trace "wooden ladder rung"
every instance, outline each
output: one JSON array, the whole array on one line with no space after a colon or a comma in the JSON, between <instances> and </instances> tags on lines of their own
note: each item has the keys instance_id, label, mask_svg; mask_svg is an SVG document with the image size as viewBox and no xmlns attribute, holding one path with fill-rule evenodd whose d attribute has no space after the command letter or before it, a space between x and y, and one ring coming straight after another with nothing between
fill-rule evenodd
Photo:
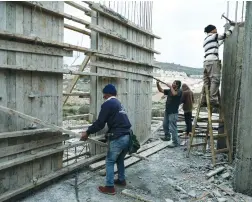
<instances>
[{"instance_id":1,"label":"wooden ladder rung","mask_svg":"<svg viewBox=\"0 0 252 202\"><path fill-rule=\"evenodd\" d=\"M228 148L225 148L221 149L215 150L215 154L224 153L229 152L229 149Z\"/></svg>"},{"instance_id":2,"label":"wooden ladder rung","mask_svg":"<svg viewBox=\"0 0 252 202\"><path fill-rule=\"evenodd\" d=\"M206 145L208 143L199 143L191 145L191 147L195 147L202 146Z\"/></svg>"},{"instance_id":3,"label":"wooden ladder rung","mask_svg":"<svg viewBox=\"0 0 252 202\"><path fill-rule=\"evenodd\" d=\"M215 139L218 139L227 137L227 135L225 134L220 134L216 135L213 135L214 140Z\"/></svg>"},{"instance_id":4,"label":"wooden ladder rung","mask_svg":"<svg viewBox=\"0 0 252 202\"><path fill-rule=\"evenodd\" d=\"M189 147L187 155L188 158L190 152L193 147L203 146L203 152L206 152L206 147L208 143L207 143L209 140L212 156L212 162L215 167L216 164L216 154L223 153L228 153L229 162L233 161L232 160L228 134L224 125L224 119L221 115L222 111L221 110L221 106L219 106L219 108L218 113L214 113L212 112L213 108L214 107L210 106L209 91L208 86L203 86L202 89L201 95L196 113L196 114L193 125L192 132L193 136L190 139ZM203 98L203 93L205 92L206 99L207 103L207 110L208 108L207 115L209 116L205 117L202 113L200 116L201 111L201 107L200 105ZM219 139L221 138L225 138L227 146L223 149L215 149L215 144L214 140ZM201 137L205 139L205 142L193 144L193 139L198 137ZM215 131L219 131L220 127L224 127L224 134L219 134ZM213 128L213 123L220 123L218 127L214 126ZM220 101L220 95L219 93L218 97L219 103ZM196 123L201 122L201 125ZM218 116L215 115L220 115Z\"/></svg>"}]
</instances>

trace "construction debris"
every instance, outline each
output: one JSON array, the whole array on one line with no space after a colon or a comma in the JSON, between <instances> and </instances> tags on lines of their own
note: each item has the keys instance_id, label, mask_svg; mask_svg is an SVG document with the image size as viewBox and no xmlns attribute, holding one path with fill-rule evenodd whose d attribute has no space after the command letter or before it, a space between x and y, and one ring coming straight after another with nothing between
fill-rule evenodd
<instances>
[{"instance_id":1,"label":"construction debris","mask_svg":"<svg viewBox=\"0 0 252 202\"><path fill-rule=\"evenodd\" d=\"M154 202L151 200L149 200L145 198L145 197L135 193L134 192L133 190L125 189L121 192L121 193L126 196L132 197L132 198L145 202Z\"/></svg>"},{"instance_id":2,"label":"construction debris","mask_svg":"<svg viewBox=\"0 0 252 202\"><path fill-rule=\"evenodd\" d=\"M209 178L225 170L225 167L218 167L218 168L208 173L207 173L206 177Z\"/></svg>"}]
</instances>

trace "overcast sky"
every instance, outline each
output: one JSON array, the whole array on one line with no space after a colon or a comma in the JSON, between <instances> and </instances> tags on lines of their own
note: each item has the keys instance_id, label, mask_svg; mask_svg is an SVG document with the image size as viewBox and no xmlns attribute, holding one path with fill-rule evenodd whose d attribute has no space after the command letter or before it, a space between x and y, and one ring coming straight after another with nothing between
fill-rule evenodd
<instances>
[{"instance_id":1,"label":"overcast sky","mask_svg":"<svg viewBox=\"0 0 252 202\"><path fill-rule=\"evenodd\" d=\"M174 63L192 67L201 68L202 66L204 53L202 45L205 37L204 27L211 23L216 26L219 32L225 31L223 27L226 22L225 20L220 18L223 12L227 13L227 1L215 0L163 0L155 0L153 3L153 18L152 25L154 33L162 37L162 40L155 40L155 49L162 53L159 55L155 55L156 60L164 62L174 62ZM88 36L84 36L69 30L65 29L64 36L65 42L86 47L90 47L90 40ZM76 9L69 6L70 5L65 4L65 12L89 21L91 20L81 12ZM71 64L77 65L81 63L85 55L74 52L74 58L65 58L64 63ZM229 7L230 9L229 14L230 19L235 19L235 1L231 1ZM238 11L238 20L241 20L242 6L242 2L239 2ZM81 27L81 25L65 20L69 24ZM219 52L222 58L222 48ZM84 3L77 2L79 3L86 6Z\"/></svg>"}]
</instances>

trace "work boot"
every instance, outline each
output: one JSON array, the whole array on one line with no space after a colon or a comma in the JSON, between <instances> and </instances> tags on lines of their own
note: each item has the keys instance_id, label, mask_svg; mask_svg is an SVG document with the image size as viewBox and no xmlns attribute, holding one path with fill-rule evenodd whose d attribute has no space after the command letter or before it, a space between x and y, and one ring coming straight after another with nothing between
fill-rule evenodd
<instances>
[{"instance_id":1,"label":"work boot","mask_svg":"<svg viewBox=\"0 0 252 202\"><path fill-rule=\"evenodd\" d=\"M122 186L126 186L126 181L125 180L121 181L119 179L115 179L114 182L115 185Z\"/></svg>"},{"instance_id":2,"label":"work boot","mask_svg":"<svg viewBox=\"0 0 252 202\"><path fill-rule=\"evenodd\" d=\"M166 141L170 141L171 139L170 135L171 136L169 133L164 135L166 136L163 138L161 138L161 140Z\"/></svg>"},{"instance_id":3,"label":"work boot","mask_svg":"<svg viewBox=\"0 0 252 202\"><path fill-rule=\"evenodd\" d=\"M172 139L170 137L166 136L163 138L161 138L161 140L166 141L170 141Z\"/></svg>"},{"instance_id":4,"label":"work boot","mask_svg":"<svg viewBox=\"0 0 252 202\"><path fill-rule=\"evenodd\" d=\"M99 192L110 195L115 195L115 190L114 186L99 186L98 189Z\"/></svg>"},{"instance_id":5,"label":"work boot","mask_svg":"<svg viewBox=\"0 0 252 202\"><path fill-rule=\"evenodd\" d=\"M173 148L178 147L178 144L176 144L172 142L172 143L167 146L169 148Z\"/></svg>"}]
</instances>

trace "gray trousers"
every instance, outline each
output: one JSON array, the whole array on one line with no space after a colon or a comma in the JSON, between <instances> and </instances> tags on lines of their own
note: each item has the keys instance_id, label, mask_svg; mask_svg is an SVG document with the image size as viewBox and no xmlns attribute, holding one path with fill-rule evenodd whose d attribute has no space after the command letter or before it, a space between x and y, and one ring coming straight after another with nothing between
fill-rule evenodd
<instances>
[{"instance_id":1,"label":"gray trousers","mask_svg":"<svg viewBox=\"0 0 252 202\"><path fill-rule=\"evenodd\" d=\"M209 95L211 104L212 103L218 103L218 96L220 83L221 71L221 61L219 60L215 60L213 61L205 61L204 64L204 77L203 75L204 86L208 86L209 90ZM202 103L206 103L206 99L205 94L204 92Z\"/></svg>"},{"instance_id":2,"label":"gray trousers","mask_svg":"<svg viewBox=\"0 0 252 202\"><path fill-rule=\"evenodd\" d=\"M168 114L166 111L164 117L163 126L164 132L166 137L170 138L170 132L172 135L172 140L174 144L179 144L178 136L177 127L178 114Z\"/></svg>"}]
</instances>

